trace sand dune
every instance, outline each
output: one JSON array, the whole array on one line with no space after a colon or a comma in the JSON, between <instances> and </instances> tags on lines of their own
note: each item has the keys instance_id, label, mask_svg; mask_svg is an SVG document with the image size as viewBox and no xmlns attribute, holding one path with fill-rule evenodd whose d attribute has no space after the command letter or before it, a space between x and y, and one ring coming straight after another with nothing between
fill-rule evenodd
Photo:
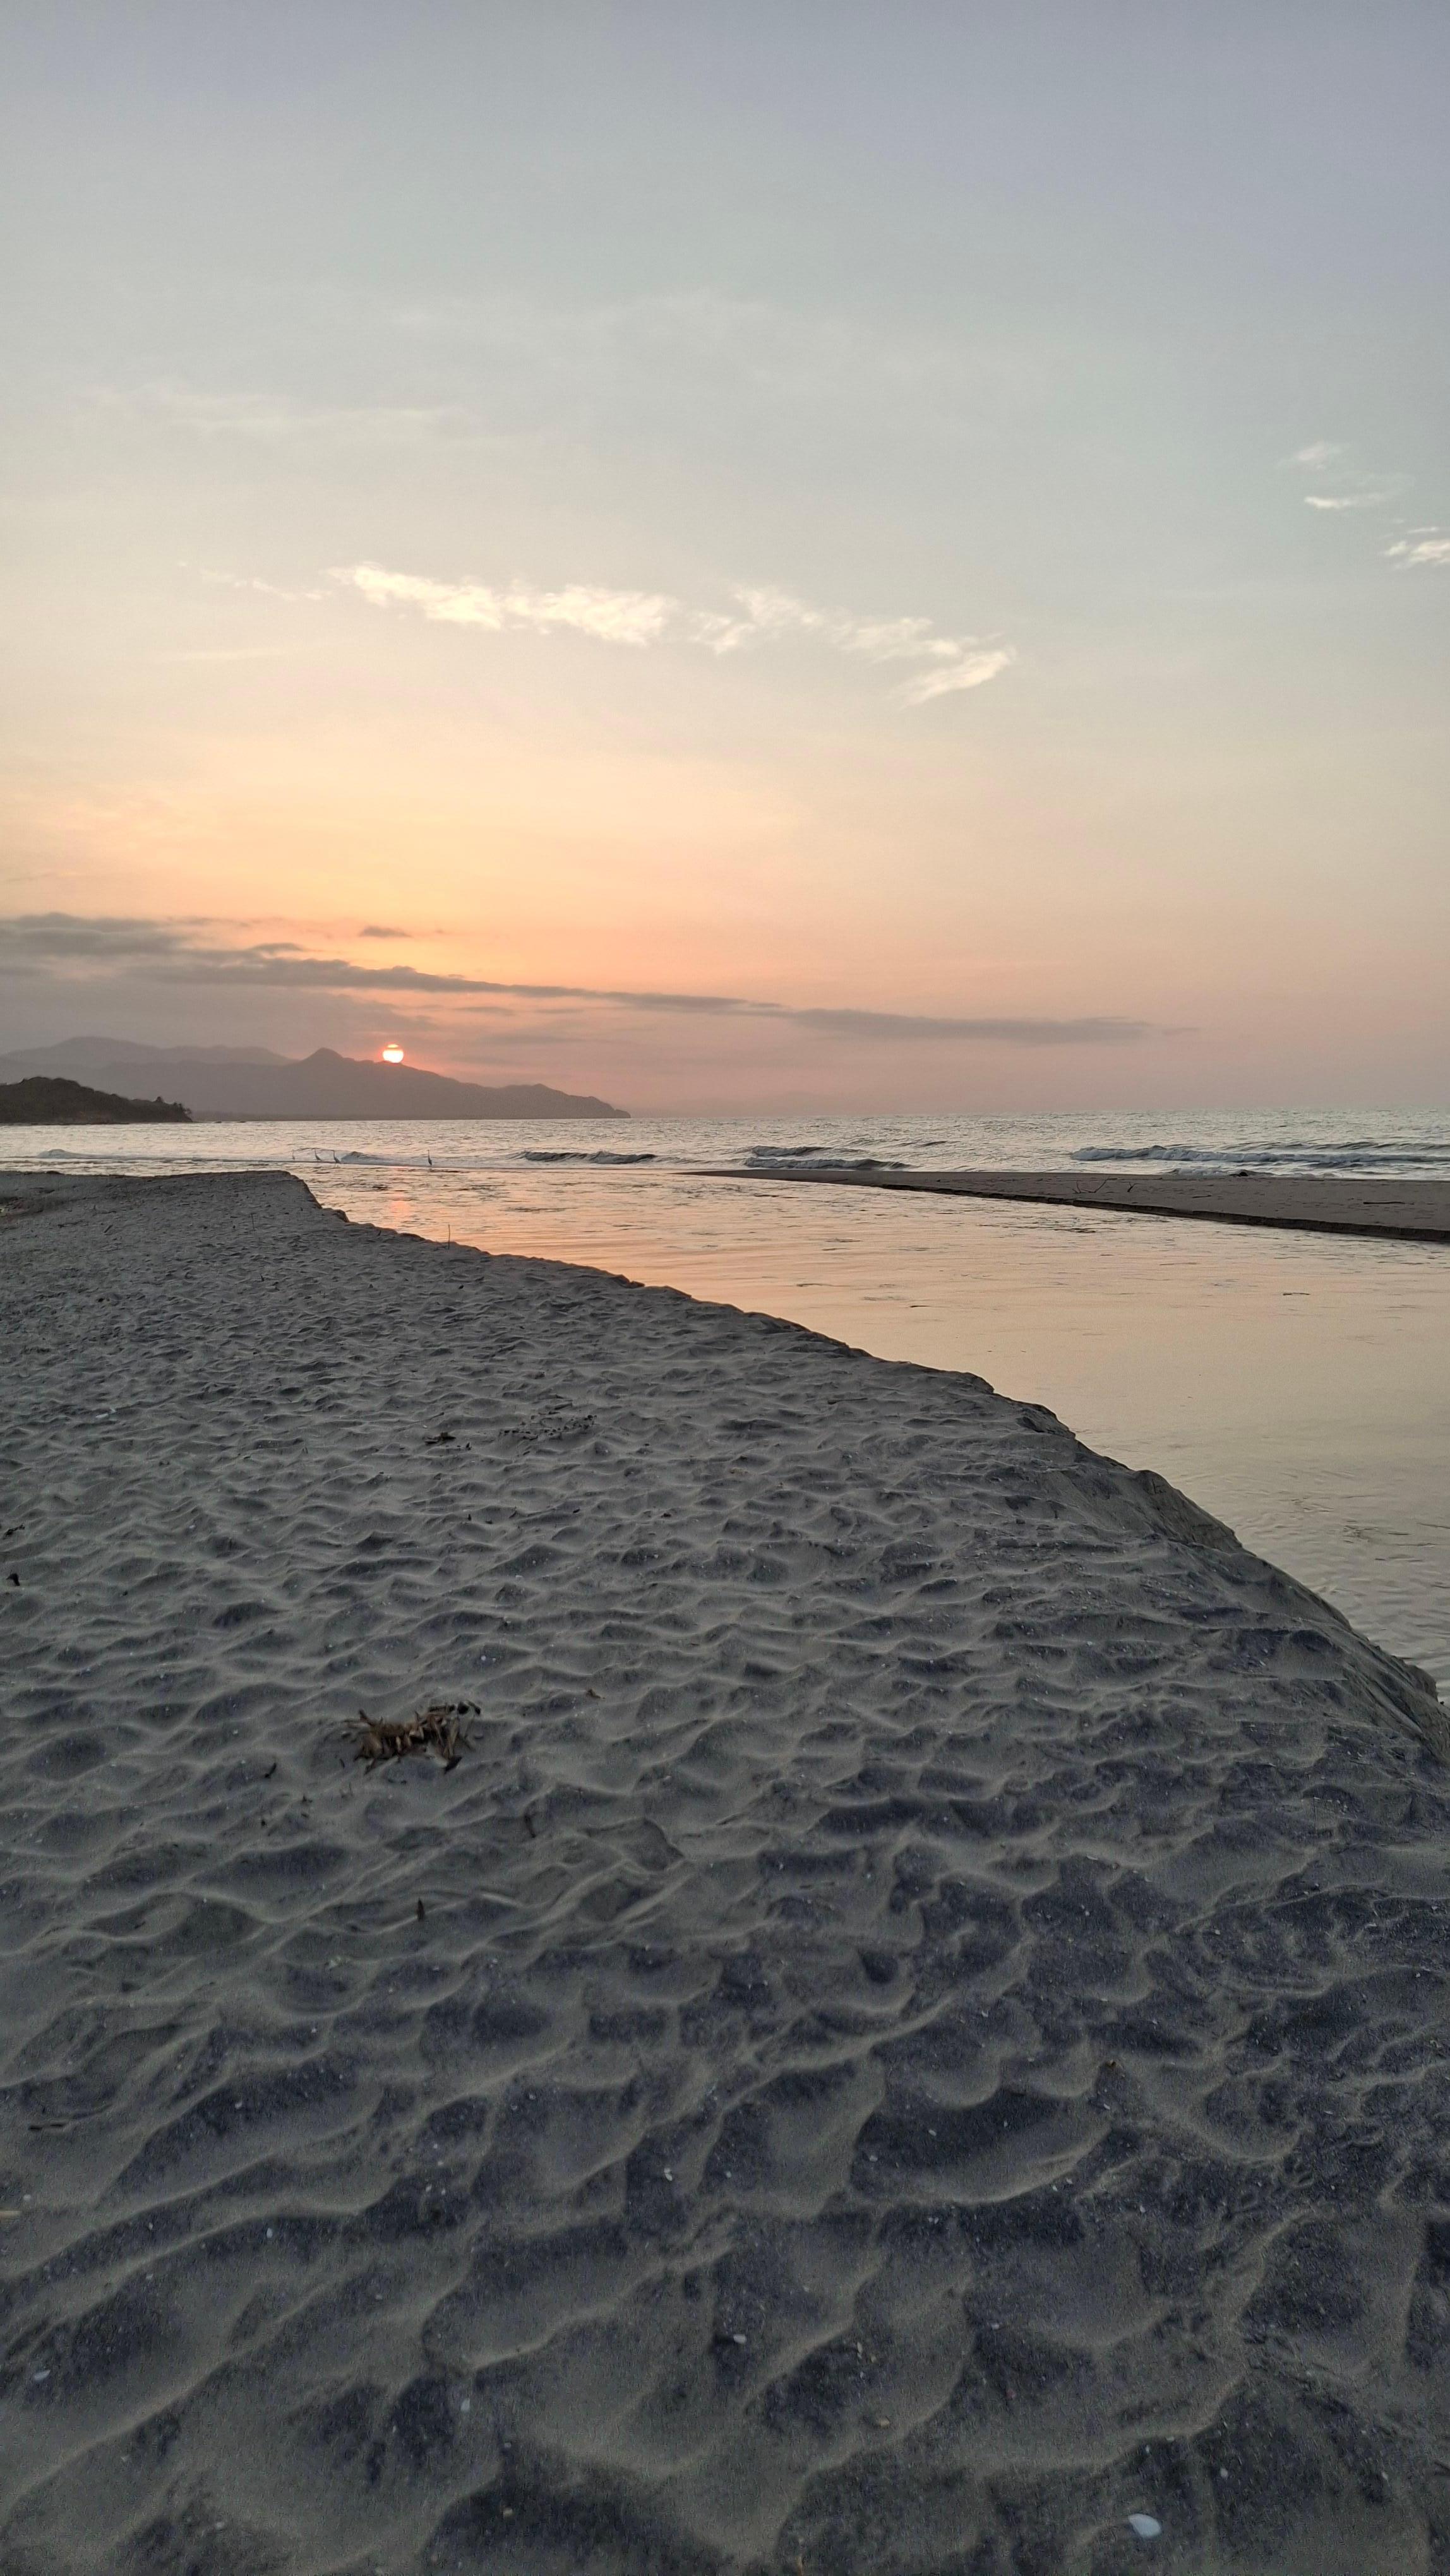
<instances>
[{"instance_id":1,"label":"sand dune","mask_svg":"<svg viewBox=\"0 0 1450 2576\"><path fill-rule=\"evenodd\" d=\"M1049 2576L1052 2570L1427 2571L1450 2564L1450 2107L1445 1720L1427 1687L1162 1484L1091 1455L1049 1416L965 1378L875 1361L791 1327L564 1266L481 1256L337 1222L282 1176L140 1182L1 1179L4 2028L0 2100L0 2568L5 2576L434 2576L737 2576ZM479 1704L462 1759L359 1769L342 1727L445 1699Z\"/></svg>"}]
</instances>

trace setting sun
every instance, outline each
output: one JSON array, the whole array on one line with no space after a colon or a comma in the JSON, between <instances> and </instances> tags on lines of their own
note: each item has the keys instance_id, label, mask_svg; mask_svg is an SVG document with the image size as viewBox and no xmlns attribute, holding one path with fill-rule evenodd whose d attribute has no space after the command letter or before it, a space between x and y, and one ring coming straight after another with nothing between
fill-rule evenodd
<instances>
[{"instance_id":1,"label":"setting sun","mask_svg":"<svg viewBox=\"0 0 1450 2576\"><path fill-rule=\"evenodd\" d=\"M391 1064L400 1064L404 1059L404 1049L394 1042L384 1046L382 1050L382 1061Z\"/></svg>"}]
</instances>

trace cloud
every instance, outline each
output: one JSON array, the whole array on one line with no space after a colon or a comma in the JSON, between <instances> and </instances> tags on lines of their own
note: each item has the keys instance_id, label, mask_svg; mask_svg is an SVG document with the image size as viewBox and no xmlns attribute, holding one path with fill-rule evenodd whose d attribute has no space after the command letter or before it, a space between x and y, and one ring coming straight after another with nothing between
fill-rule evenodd
<instances>
[{"instance_id":1,"label":"cloud","mask_svg":"<svg viewBox=\"0 0 1450 2576\"><path fill-rule=\"evenodd\" d=\"M922 705L937 697L986 684L1014 661L1015 655L1011 648L1003 646L965 653L951 664L928 671L901 685L894 694L899 704Z\"/></svg>"},{"instance_id":2,"label":"cloud","mask_svg":"<svg viewBox=\"0 0 1450 2576\"><path fill-rule=\"evenodd\" d=\"M820 610L779 589L740 586L732 592L742 613L732 617L702 612L692 620L693 635L717 653L732 652L745 645L794 633L817 636L834 650L876 662L923 661L942 666L900 687L894 694L900 703L919 704L952 690L982 685L1016 659L1010 647L979 647L974 639L942 634L926 618L868 619Z\"/></svg>"},{"instance_id":3,"label":"cloud","mask_svg":"<svg viewBox=\"0 0 1450 2576\"><path fill-rule=\"evenodd\" d=\"M1388 559L1399 561L1406 568L1417 566L1450 566L1450 535L1434 529L1412 531L1409 536L1394 543L1385 550Z\"/></svg>"},{"instance_id":4,"label":"cloud","mask_svg":"<svg viewBox=\"0 0 1450 2576\"><path fill-rule=\"evenodd\" d=\"M638 648L669 641L695 644L719 657L793 636L815 639L831 650L880 664L915 660L933 666L892 693L899 704L919 706L940 695L984 685L1016 660L1012 647L944 633L924 617L868 618L822 609L774 586L733 585L730 610L691 609L667 594L617 590L582 583L545 591L517 582L502 588L470 580L450 581L395 571L367 562L333 568L329 578L355 589L374 607L410 606L431 621L474 627L488 632L573 630L598 640Z\"/></svg>"},{"instance_id":5,"label":"cloud","mask_svg":"<svg viewBox=\"0 0 1450 2576\"><path fill-rule=\"evenodd\" d=\"M320 601L328 594L318 589L300 590L275 584L254 576L238 576L203 565L199 570L203 582L294 603L300 601Z\"/></svg>"},{"instance_id":6,"label":"cloud","mask_svg":"<svg viewBox=\"0 0 1450 2576\"><path fill-rule=\"evenodd\" d=\"M1404 490L1407 478L1401 475L1371 474L1352 463L1352 449L1340 442L1321 440L1310 443L1281 462L1284 467L1310 468L1326 487L1303 494L1305 506L1319 513L1337 514L1381 508Z\"/></svg>"},{"instance_id":7,"label":"cloud","mask_svg":"<svg viewBox=\"0 0 1450 2576\"><path fill-rule=\"evenodd\" d=\"M133 387L99 386L86 399L107 411L154 417L204 436L239 438L272 446L304 439L374 444L410 443L441 435L476 434L477 424L465 407L454 404L424 406L309 404L289 397L245 392L209 393L171 379Z\"/></svg>"},{"instance_id":8,"label":"cloud","mask_svg":"<svg viewBox=\"0 0 1450 2576\"><path fill-rule=\"evenodd\" d=\"M72 962L91 959L110 961L140 957L163 958L183 947L194 923L166 923L120 916L81 916L54 912L0 917L0 961L22 965L26 960Z\"/></svg>"},{"instance_id":9,"label":"cloud","mask_svg":"<svg viewBox=\"0 0 1450 2576\"><path fill-rule=\"evenodd\" d=\"M688 623L691 636L719 654L730 653L749 643L795 634L818 636L838 650L881 661L956 650L952 639L935 635L929 619L870 620L822 610L775 586L733 585L730 594L736 603L734 613L697 612Z\"/></svg>"},{"instance_id":10,"label":"cloud","mask_svg":"<svg viewBox=\"0 0 1450 2576\"><path fill-rule=\"evenodd\" d=\"M837 421L842 410L898 421L905 406L918 430L955 439L987 402L1034 403L1071 378L1080 360L1073 333L1024 334L1019 319L995 333L979 328L965 344L949 330L920 329L901 313L888 325L812 301L804 307L698 288L565 307L514 296L444 296L402 305L384 298L374 313L379 338L401 333L409 343L409 374L435 363L433 349L448 345L451 383L459 348L486 362L493 419L504 401L512 418L538 425L572 419L589 439L617 405L635 422L642 387L657 424L677 417L677 406L759 407L778 417L783 404Z\"/></svg>"},{"instance_id":11,"label":"cloud","mask_svg":"<svg viewBox=\"0 0 1450 2576\"><path fill-rule=\"evenodd\" d=\"M201 935L219 925L118 916L93 917L53 913L0 916L0 975L25 976L78 992L121 983L341 994L436 995L464 1004L509 1002L582 1004L608 1012L771 1024L838 1041L996 1042L1030 1047L1129 1044L1176 1033L1142 1019L1104 1015L1072 1017L920 1014L791 1004L725 995L514 982L427 971L400 964L365 966L346 959L312 956L288 940L234 944Z\"/></svg>"},{"instance_id":12,"label":"cloud","mask_svg":"<svg viewBox=\"0 0 1450 2576\"><path fill-rule=\"evenodd\" d=\"M795 1026L842 1039L875 1041L908 1039L997 1041L1024 1045L1110 1044L1178 1033L1145 1022L1110 1016L1087 1016L1069 1019L1020 1017L966 1017L902 1014L845 1008L789 1008L767 1005L732 1005L738 1009L785 1018Z\"/></svg>"},{"instance_id":13,"label":"cloud","mask_svg":"<svg viewBox=\"0 0 1450 2576\"><path fill-rule=\"evenodd\" d=\"M1036 403L1080 363L1072 334L1023 335L1019 322L998 332L975 331L965 347L950 331L919 329L902 313L886 327L848 313L728 296L709 288L559 305L526 294L446 295L403 300L390 291L352 288L345 297L350 324L384 376L378 399L321 400L279 383L206 385L176 373L91 384L83 397L90 407L194 440L249 444L278 451L492 449L521 439L555 456L561 438L594 446L618 426L636 433L642 399L659 436L704 405L739 420L788 406L835 423L842 408L896 424L907 409L918 431L955 441L987 402ZM334 332L340 316L336 287L317 292L298 280L291 291L303 339ZM415 399L388 399L395 386Z\"/></svg>"},{"instance_id":14,"label":"cloud","mask_svg":"<svg viewBox=\"0 0 1450 2576\"><path fill-rule=\"evenodd\" d=\"M555 591L536 590L518 583L501 590L470 581L451 583L395 572L367 563L332 570L331 579L352 585L375 607L399 604L415 607L429 620L502 632L512 629L542 632L568 628L602 641L640 647L662 637L676 613L677 603L664 596L575 583Z\"/></svg>"},{"instance_id":15,"label":"cloud","mask_svg":"<svg viewBox=\"0 0 1450 2576\"><path fill-rule=\"evenodd\" d=\"M696 612L689 620L688 633L718 655L729 654L752 642L794 634L827 635L830 623L825 613L806 604L789 593L774 587L733 586L730 594L737 604L733 612Z\"/></svg>"}]
</instances>

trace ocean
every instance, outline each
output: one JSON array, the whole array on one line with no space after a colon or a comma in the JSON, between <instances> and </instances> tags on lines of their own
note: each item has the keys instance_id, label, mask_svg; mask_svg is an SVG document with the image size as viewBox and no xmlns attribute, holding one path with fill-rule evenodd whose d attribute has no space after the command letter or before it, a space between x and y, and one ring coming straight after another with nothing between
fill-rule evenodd
<instances>
[{"instance_id":1,"label":"ocean","mask_svg":"<svg viewBox=\"0 0 1450 2576\"><path fill-rule=\"evenodd\" d=\"M636 1118L625 1123L213 1122L175 1129L9 1129L0 1147L4 1166L133 1173L284 1166L350 1217L491 1250L574 1261L794 1320L885 1358L976 1373L1012 1396L1046 1404L1094 1448L1164 1473L1259 1551L1311 1584L1376 1641L1424 1666L1450 1694L1450 1249L1091 1211L863 1191L799 1189L770 1175L783 1159L900 1166L1450 1176L1450 1113L1305 1111L748 1119ZM706 1178L699 1165L727 1166L734 1178Z\"/></svg>"}]
</instances>

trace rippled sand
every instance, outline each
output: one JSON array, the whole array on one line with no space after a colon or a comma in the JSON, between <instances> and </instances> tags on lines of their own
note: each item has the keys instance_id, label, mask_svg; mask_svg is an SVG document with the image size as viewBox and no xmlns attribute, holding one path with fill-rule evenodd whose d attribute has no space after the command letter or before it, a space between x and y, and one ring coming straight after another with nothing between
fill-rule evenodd
<instances>
[{"instance_id":1,"label":"rippled sand","mask_svg":"<svg viewBox=\"0 0 1450 2576\"><path fill-rule=\"evenodd\" d=\"M1160 1484L1087 1453L1051 1417L955 1375L871 1360L797 1329L574 1268L483 1256L340 1224L284 1177L52 1182L0 1183L4 1900L0 2380L4 2576L324 2576L322 2571L1021 2576L1125 2569L1430 2572L1450 2553L1450 2109L1445 1724L1423 1684ZM340 1728L449 1697L480 1704L463 1760L358 1770Z\"/></svg>"}]
</instances>

